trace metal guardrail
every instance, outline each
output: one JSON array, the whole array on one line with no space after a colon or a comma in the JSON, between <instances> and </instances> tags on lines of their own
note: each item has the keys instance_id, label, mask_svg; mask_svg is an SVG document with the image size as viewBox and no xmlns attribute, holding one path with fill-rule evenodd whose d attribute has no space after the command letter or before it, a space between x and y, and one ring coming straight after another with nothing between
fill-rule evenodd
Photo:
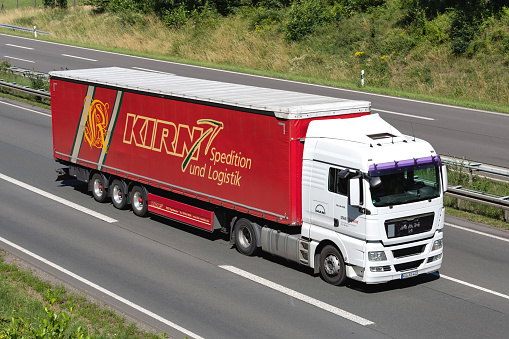
<instances>
[{"instance_id":1,"label":"metal guardrail","mask_svg":"<svg viewBox=\"0 0 509 339\"><path fill-rule=\"evenodd\" d=\"M497 208L504 209L504 218L506 222L509 222L509 196L502 196L479 191L462 187L463 186L449 186L446 195L450 197L458 199L458 209L462 208L461 207L461 203L463 200L481 204Z\"/></svg>"},{"instance_id":2,"label":"metal guardrail","mask_svg":"<svg viewBox=\"0 0 509 339\"><path fill-rule=\"evenodd\" d=\"M13 73L19 74L25 77L31 77L33 76L43 78L47 80L48 78L49 80L49 74L27 69L16 67L7 67L2 69L7 70Z\"/></svg>"},{"instance_id":3,"label":"metal guardrail","mask_svg":"<svg viewBox=\"0 0 509 339\"><path fill-rule=\"evenodd\" d=\"M509 196L503 196L475 190L462 187L463 186L449 186L446 195L458 199L458 209L460 208L462 200L478 203L489 206L502 209L505 211L504 216L506 222L509 222ZM469 160L450 157L441 155L442 161L448 165L450 165L468 169L468 173L471 183L475 172L482 172L509 178L509 169L497 166L485 164Z\"/></svg>"},{"instance_id":4,"label":"metal guardrail","mask_svg":"<svg viewBox=\"0 0 509 339\"><path fill-rule=\"evenodd\" d=\"M33 89L28 86L23 86L13 83L6 82L0 79L0 87L7 88L15 91L19 91L25 93L33 95L40 97L44 99L51 99L51 97L50 93L44 90L37 90Z\"/></svg>"},{"instance_id":5,"label":"metal guardrail","mask_svg":"<svg viewBox=\"0 0 509 339\"><path fill-rule=\"evenodd\" d=\"M34 29L26 28L10 25L4 24L0 24L0 27L10 29L15 30L32 33L43 34L51 34L48 32L42 31Z\"/></svg>"},{"instance_id":6,"label":"metal guardrail","mask_svg":"<svg viewBox=\"0 0 509 339\"><path fill-rule=\"evenodd\" d=\"M480 171L478 172L483 172L502 176L509 177L509 169L493 165L484 164L479 162L471 161L473 160L461 159L440 155L443 162L449 165L454 165L462 167L468 169L470 173Z\"/></svg>"}]
</instances>

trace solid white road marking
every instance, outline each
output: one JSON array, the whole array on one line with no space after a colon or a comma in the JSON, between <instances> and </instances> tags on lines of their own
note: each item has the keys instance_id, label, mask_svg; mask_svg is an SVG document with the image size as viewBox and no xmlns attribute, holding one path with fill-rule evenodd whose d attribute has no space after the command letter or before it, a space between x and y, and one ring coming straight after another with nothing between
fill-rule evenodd
<instances>
[{"instance_id":1,"label":"solid white road marking","mask_svg":"<svg viewBox=\"0 0 509 339\"><path fill-rule=\"evenodd\" d=\"M63 56L73 58L84 60L90 61L97 62L97 60L83 57L70 55L66 54L60 54Z\"/></svg>"},{"instance_id":2,"label":"solid white road marking","mask_svg":"<svg viewBox=\"0 0 509 339\"><path fill-rule=\"evenodd\" d=\"M49 114L44 113L34 110L23 107L9 103L0 101L0 103L11 106L22 109L39 114L44 116L51 117L51 115Z\"/></svg>"},{"instance_id":3,"label":"solid white road marking","mask_svg":"<svg viewBox=\"0 0 509 339\"><path fill-rule=\"evenodd\" d=\"M481 291L495 295L499 297L504 298L509 300L509 295L507 295L476 285L457 279L444 275L440 273L439 275L441 279L442 278L461 284Z\"/></svg>"},{"instance_id":4,"label":"solid white road marking","mask_svg":"<svg viewBox=\"0 0 509 339\"><path fill-rule=\"evenodd\" d=\"M389 111L378 109L372 108L372 111L380 112L384 113L397 115L409 117L426 120L434 121L436 119L425 117L419 116L402 113L397 112Z\"/></svg>"},{"instance_id":5,"label":"solid white road marking","mask_svg":"<svg viewBox=\"0 0 509 339\"><path fill-rule=\"evenodd\" d=\"M27 60L13 57L9 56L3 56L6 58L17 60L25 62L34 63L35 63L35 61Z\"/></svg>"},{"instance_id":6,"label":"solid white road marking","mask_svg":"<svg viewBox=\"0 0 509 339\"><path fill-rule=\"evenodd\" d=\"M42 262L51 267L105 294L133 308L183 333L188 336L198 339L203 339L202 337L160 316L106 289L74 273L28 250L1 237L0 236L0 241L12 247L37 260Z\"/></svg>"},{"instance_id":7,"label":"solid white road marking","mask_svg":"<svg viewBox=\"0 0 509 339\"><path fill-rule=\"evenodd\" d=\"M464 227L448 223L444 223L444 225L455 228L459 229L473 233L484 236L499 240L507 242L509 242L509 239L497 236L482 232L474 230Z\"/></svg>"},{"instance_id":8,"label":"solid white road marking","mask_svg":"<svg viewBox=\"0 0 509 339\"><path fill-rule=\"evenodd\" d=\"M329 312L351 321L352 321L364 326L374 324L374 322L358 316L341 309L305 295L268 280L232 266L224 265L220 265L219 267L233 273L282 293Z\"/></svg>"},{"instance_id":9,"label":"solid white road marking","mask_svg":"<svg viewBox=\"0 0 509 339\"><path fill-rule=\"evenodd\" d=\"M12 44L8 44L8 43L5 45L9 46L19 48L31 50L35 49L34 48L21 46Z\"/></svg>"},{"instance_id":10,"label":"solid white road marking","mask_svg":"<svg viewBox=\"0 0 509 339\"><path fill-rule=\"evenodd\" d=\"M90 215L106 222L111 223L117 222L118 220L109 217L67 200L54 195L32 186L10 177L0 173L0 178L11 183L26 189L40 195L75 209L79 211Z\"/></svg>"}]
</instances>

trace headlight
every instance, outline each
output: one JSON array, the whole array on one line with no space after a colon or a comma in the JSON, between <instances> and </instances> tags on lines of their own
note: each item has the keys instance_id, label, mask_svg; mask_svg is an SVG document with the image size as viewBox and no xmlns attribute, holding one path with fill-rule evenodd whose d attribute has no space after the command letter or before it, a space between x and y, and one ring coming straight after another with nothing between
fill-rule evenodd
<instances>
[{"instance_id":1,"label":"headlight","mask_svg":"<svg viewBox=\"0 0 509 339\"><path fill-rule=\"evenodd\" d=\"M377 251L373 252L368 252L368 257L369 261L386 261L387 259L386 255L384 251Z\"/></svg>"},{"instance_id":2,"label":"headlight","mask_svg":"<svg viewBox=\"0 0 509 339\"><path fill-rule=\"evenodd\" d=\"M443 239L438 239L440 240L435 240L433 246L432 251L434 251L442 248L443 246Z\"/></svg>"}]
</instances>

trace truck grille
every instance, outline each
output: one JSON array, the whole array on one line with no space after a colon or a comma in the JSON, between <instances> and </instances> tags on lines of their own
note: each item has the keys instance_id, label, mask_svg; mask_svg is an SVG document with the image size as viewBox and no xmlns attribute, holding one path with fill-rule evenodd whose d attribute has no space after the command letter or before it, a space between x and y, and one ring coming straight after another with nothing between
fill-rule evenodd
<instances>
[{"instance_id":1,"label":"truck grille","mask_svg":"<svg viewBox=\"0 0 509 339\"><path fill-rule=\"evenodd\" d=\"M429 213L405 218L388 220L385 223L385 228L388 239L412 235L426 232L431 230L433 226L434 218L434 213Z\"/></svg>"},{"instance_id":2,"label":"truck grille","mask_svg":"<svg viewBox=\"0 0 509 339\"><path fill-rule=\"evenodd\" d=\"M395 270L399 272L417 268L418 267L424 262L424 259L420 260L406 263L398 264L394 265L395 269Z\"/></svg>"},{"instance_id":3,"label":"truck grille","mask_svg":"<svg viewBox=\"0 0 509 339\"><path fill-rule=\"evenodd\" d=\"M399 258L414 255L421 254L424 250L426 246L427 245L419 245L421 246L416 246L392 251L393 253L394 258Z\"/></svg>"}]
</instances>

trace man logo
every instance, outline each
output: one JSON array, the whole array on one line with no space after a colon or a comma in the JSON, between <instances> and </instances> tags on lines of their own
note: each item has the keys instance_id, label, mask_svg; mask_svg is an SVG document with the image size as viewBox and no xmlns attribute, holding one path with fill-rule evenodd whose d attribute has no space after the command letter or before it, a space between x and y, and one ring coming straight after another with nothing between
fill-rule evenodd
<instances>
[{"instance_id":1,"label":"man logo","mask_svg":"<svg viewBox=\"0 0 509 339\"><path fill-rule=\"evenodd\" d=\"M320 204L315 207L315 212L321 214L325 215L326 214L325 209L323 205Z\"/></svg>"}]
</instances>

